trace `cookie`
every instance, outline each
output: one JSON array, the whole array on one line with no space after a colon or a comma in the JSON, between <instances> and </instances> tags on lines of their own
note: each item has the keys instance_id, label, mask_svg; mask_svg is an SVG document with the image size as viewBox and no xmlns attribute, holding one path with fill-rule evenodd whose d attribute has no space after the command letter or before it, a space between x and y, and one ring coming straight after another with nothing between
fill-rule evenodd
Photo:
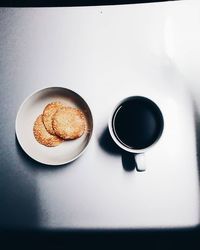
<instances>
[{"instance_id":1,"label":"cookie","mask_svg":"<svg viewBox=\"0 0 200 250\"><path fill-rule=\"evenodd\" d=\"M43 123L42 115L39 115L34 123L33 130L33 131L35 138L39 143L48 147L54 147L59 145L63 140L57 136L55 135L51 135L46 129Z\"/></svg>"},{"instance_id":2,"label":"cookie","mask_svg":"<svg viewBox=\"0 0 200 250\"><path fill-rule=\"evenodd\" d=\"M63 107L59 109L58 109L56 113L54 114L53 119L52 125L56 135L66 140L70 139L74 139L78 138L82 136L85 130L86 126L85 118L83 113L78 109L70 107Z\"/></svg>"},{"instance_id":3,"label":"cookie","mask_svg":"<svg viewBox=\"0 0 200 250\"><path fill-rule=\"evenodd\" d=\"M52 118L55 113L59 108L64 107L62 104L63 103L57 102L51 102L53 103L49 103L45 108L43 112L43 122L44 124L46 129L50 134L55 135L55 133L52 126Z\"/></svg>"}]
</instances>

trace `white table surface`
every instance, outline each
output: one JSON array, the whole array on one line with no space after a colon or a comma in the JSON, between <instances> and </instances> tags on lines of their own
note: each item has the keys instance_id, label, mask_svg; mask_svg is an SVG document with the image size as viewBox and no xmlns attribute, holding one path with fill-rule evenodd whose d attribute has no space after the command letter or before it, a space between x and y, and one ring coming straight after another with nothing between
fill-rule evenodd
<instances>
[{"instance_id":1,"label":"white table surface","mask_svg":"<svg viewBox=\"0 0 200 250\"><path fill-rule=\"evenodd\" d=\"M200 59L200 4L196 0L132 5L91 7L0 9L0 81L1 91L0 95L2 108L0 114L2 121L0 125L0 137L3 141L0 146L1 157L0 180L1 192L0 227L26 227L54 229L102 229L173 228L192 227L199 224L199 185L196 126L198 122L198 101L200 73L199 67ZM89 103L94 119L94 132L89 147L82 157L70 164L63 167L46 167L31 160L24 154L15 140L14 131L15 116L20 104L27 95L39 88L58 85L69 88L79 93ZM135 170L130 171L131 157L122 156L113 145L105 130L110 112L119 100L131 95L144 95L155 101L163 112L165 123L164 132L158 144L145 154L147 168L146 172L140 173ZM197 100L196 111L192 104Z\"/></svg>"}]
</instances>

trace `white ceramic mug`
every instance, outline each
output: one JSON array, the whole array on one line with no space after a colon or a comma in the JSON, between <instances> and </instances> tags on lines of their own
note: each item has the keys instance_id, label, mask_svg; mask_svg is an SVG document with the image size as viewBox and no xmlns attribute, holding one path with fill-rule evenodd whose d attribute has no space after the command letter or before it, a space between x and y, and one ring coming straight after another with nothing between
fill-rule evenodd
<instances>
[{"instance_id":1,"label":"white ceramic mug","mask_svg":"<svg viewBox=\"0 0 200 250\"><path fill-rule=\"evenodd\" d=\"M136 167L137 171L145 171L146 169L144 158L144 153L157 143L161 136L164 128L164 121L162 113L156 103L149 99L149 98L141 96L131 96L124 99L117 104L114 109L110 116L108 124L109 131L114 142L122 149L128 152L133 153L135 157ZM138 149L137 148L133 148L128 146L119 139L116 134L114 122L116 114L120 109L123 105L126 102L136 98L137 98L144 101L149 103L153 106L150 108L154 113L153 109L157 112L156 117L159 115L159 127L160 131L157 136L156 136L154 141L152 141L152 143L146 147ZM138 114L140 111L140 109L138 105ZM127 133L129 132L128 130Z\"/></svg>"}]
</instances>

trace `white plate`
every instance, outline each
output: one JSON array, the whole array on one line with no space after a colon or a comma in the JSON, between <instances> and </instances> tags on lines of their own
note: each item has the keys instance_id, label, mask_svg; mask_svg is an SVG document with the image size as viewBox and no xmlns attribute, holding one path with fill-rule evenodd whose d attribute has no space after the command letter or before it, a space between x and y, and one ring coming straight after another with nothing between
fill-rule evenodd
<instances>
[{"instance_id":1,"label":"white plate","mask_svg":"<svg viewBox=\"0 0 200 250\"><path fill-rule=\"evenodd\" d=\"M21 105L17 114L15 127L16 131L16 135L19 142L22 148L30 157L39 162L44 164L51 165L60 165L68 163L76 159L83 153L87 146L91 137L93 128L93 121L91 112L88 105L81 96L69 89L61 87L49 87L37 91L25 99L25 100ZM66 105L79 108L85 114L88 125L88 133L85 132L81 137L75 140L68 141L62 142L59 146L55 147L46 147L38 143L34 137L33 132L33 125L38 115L42 114L44 107L49 103L55 101L60 101Z\"/></svg>"}]
</instances>

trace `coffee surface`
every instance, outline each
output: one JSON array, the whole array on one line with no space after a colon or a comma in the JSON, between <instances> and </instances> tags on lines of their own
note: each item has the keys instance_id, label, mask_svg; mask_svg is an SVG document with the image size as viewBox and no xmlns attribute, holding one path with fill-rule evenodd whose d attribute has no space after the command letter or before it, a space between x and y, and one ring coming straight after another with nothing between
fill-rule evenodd
<instances>
[{"instance_id":1,"label":"coffee surface","mask_svg":"<svg viewBox=\"0 0 200 250\"><path fill-rule=\"evenodd\" d=\"M116 110L113 117L112 124L115 135L119 141L127 147L134 149L143 149L153 144L160 136L162 132L163 128L163 118L161 112L155 103L148 99L143 97L132 97L120 105Z\"/></svg>"}]
</instances>

